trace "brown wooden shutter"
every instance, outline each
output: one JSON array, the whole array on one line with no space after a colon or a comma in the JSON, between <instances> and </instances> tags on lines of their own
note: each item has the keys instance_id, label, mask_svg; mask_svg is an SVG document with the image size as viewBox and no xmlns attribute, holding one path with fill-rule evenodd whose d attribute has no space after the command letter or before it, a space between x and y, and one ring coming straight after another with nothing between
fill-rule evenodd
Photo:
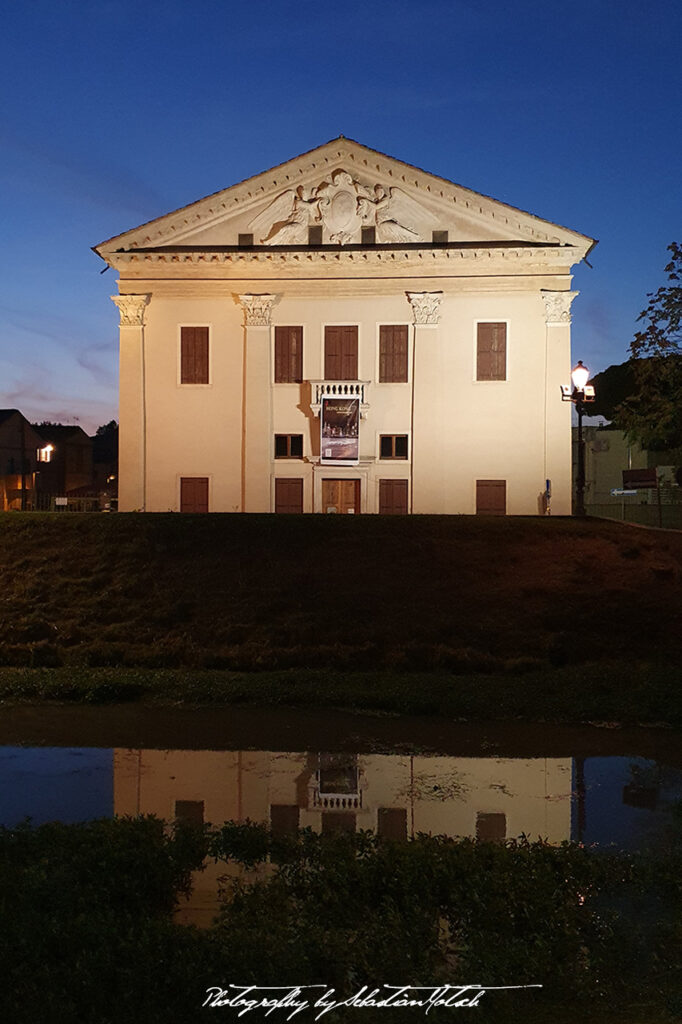
<instances>
[{"instance_id":1,"label":"brown wooden shutter","mask_svg":"<svg viewBox=\"0 0 682 1024\"><path fill-rule=\"evenodd\" d=\"M181 384L209 384L209 334L208 327L181 327Z\"/></svg>"},{"instance_id":2,"label":"brown wooden shutter","mask_svg":"<svg viewBox=\"0 0 682 1024\"><path fill-rule=\"evenodd\" d=\"M483 841L499 842L506 840L506 815L503 813L494 813L480 812L477 814L476 827L476 840Z\"/></svg>"},{"instance_id":3,"label":"brown wooden shutter","mask_svg":"<svg viewBox=\"0 0 682 1024\"><path fill-rule=\"evenodd\" d=\"M407 838L407 810L404 808L385 808L379 807L377 815L377 831L378 835L386 838L397 840L403 840Z\"/></svg>"},{"instance_id":4,"label":"brown wooden shutter","mask_svg":"<svg viewBox=\"0 0 682 1024\"><path fill-rule=\"evenodd\" d=\"M386 479L379 480L379 510L380 514L393 514L404 515L408 514L408 480L396 480Z\"/></svg>"},{"instance_id":5,"label":"brown wooden shutter","mask_svg":"<svg viewBox=\"0 0 682 1024\"><path fill-rule=\"evenodd\" d=\"M280 478L275 480L275 513L296 514L303 512L303 480L296 478Z\"/></svg>"},{"instance_id":6,"label":"brown wooden shutter","mask_svg":"<svg viewBox=\"0 0 682 1024\"><path fill-rule=\"evenodd\" d=\"M478 323L477 328L477 380L506 380L506 323Z\"/></svg>"},{"instance_id":7,"label":"brown wooden shutter","mask_svg":"<svg viewBox=\"0 0 682 1024\"><path fill-rule=\"evenodd\" d=\"M299 828L299 807L296 805L270 805L270 823L273 834L278 835L294 834Z\"/></svg>"},{"instance_id":8,"label":"brown wooden shutter","mask_svg":"<svg viewBox=\"0 0 682 1024\"><path fill-rule=\"evenodd\" d=\"M303 330L302 326L276 326L275 331L275 383L295 383L302 381L302 362Z\"/></svg>"},{"instance_id":9,"label":"brown wooden shutter","mask_svg":"<svg viewBox=\"0 0 682 1024\"><path fill-rule=\"evenodd\" d=\"M327 326L325 330L325 380L358 380L358 326Z\"/></svg>"},{"instance_id":10,"label":"brown wooden shutter","mask_svg":"<svg viewBox=\"0 0 682 1024\"><path fill-rule=\"evenodd\" d=\"M204 801L195 801L179 800L175 802L175 818L180 821L197 826L204 825Z\"/></svg>"},{"instance_id":11,"label":"brown wooden shutter","mask_svg":"<svg viewBox=\"0 0 682 1024\"><path fill-rule=\"evenodd\" d=\"M476 514L506 515L506 480L476 480Z\"/></svg>"},{"instance_id":12,"label":"brown wooden shutter","mask_svg":"<svg viewBox=\"0 0 682 1024\"><path fill-rule=\"evenodd\" d=\"M188 513L208 513L208 498L209 482L208 478L181 478L180 511Z\"/></svg>"},{"instance_id":13,"label":"brown wooden shutter","mask_svg":"<svg viewBox=\"0 0 682 1024\"><path fill-rule=\"evenodd\" d=\"M408 325L381 325L379 343L380 348L379 365L379 382L408 382Z\"/></svg>"},{"instance_id":14,"label":"brown wooden shutter","mask_svg":"<svg viewBox=\"0 0 682 1024\"><path fill-rule=\"evenodd\" d=\"M356 832L356 816L354 813L340 812L323 812L321 816L322 834L330 834L342 832Z\"/></svg>"}]
</instances>

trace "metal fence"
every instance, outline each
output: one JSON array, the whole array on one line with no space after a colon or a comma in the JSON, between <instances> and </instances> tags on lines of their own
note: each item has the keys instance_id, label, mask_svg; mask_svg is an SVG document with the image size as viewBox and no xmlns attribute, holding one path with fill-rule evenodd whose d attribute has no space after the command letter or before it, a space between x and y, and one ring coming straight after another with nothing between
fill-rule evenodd
<instances>
[{"instance_id":1,"label":"metal fence","mask_svg":"<svg viewBox=\"0 0 682 1024\"><path fill-rule=\"evenodd\" d=\"M80 494L76 496L66 495L59 495L39 493L35 495L34 509L38 511L59 512L94 512L115 510L117 501L102 493L91 492L84 494Z\"/></svg>"},{"instance_id":2,"label":"metal fence","mask_svg":"<svg viewBox=\"0 0 682 1024\"><path fill-rule=\"evenodd\" d=\"M661 527L671 529L682 529L682 489L677 487L663 487L659 488L639 489L635 495L624 495L599 503L586 503L586 511L588 515L653 527Z\"/></svg>"}]
</instances>

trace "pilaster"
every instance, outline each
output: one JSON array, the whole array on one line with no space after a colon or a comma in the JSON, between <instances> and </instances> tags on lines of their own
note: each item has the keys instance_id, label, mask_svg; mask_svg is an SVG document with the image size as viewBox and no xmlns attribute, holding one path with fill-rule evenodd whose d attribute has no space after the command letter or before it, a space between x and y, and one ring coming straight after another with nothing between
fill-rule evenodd
<instances>
[{"instance_id":1,"label":"pilaster","mask_svg":"<svg viewBox=\"0 0 682 1024\"><path fill-rule=\"evenodd\" d=\"M273 454L272 416L271 325L272 308L278 296L271 294L244 294L237 296L244 312L243 392L242 405L242 464L241 511L246 512L269 512L271 508L271 492L270 479Z\"/></svg>"},{"instance_id":2,"label":"pilaster","mask_svg":"<svg viewBox=\"0 0 682 1024\"><path fill-rule=\"evenodd\" d=\"M412 337L413 341L412 382L413 393L411 435L411 454L410 511L416 513L430 511L444 511L444 482L442 462L442 451L445 396L443 392L442 355L438 337L443 291L406 293L413 315Z\"/></svg>"},{"instance_id":3,"label":"pilaster","mask_svg":"<svg viewBox=\"0 0 682 1024\"><path fill-rule=\"evenodd\" d=\"M146 308L151 298L149 294L110 296L120 313L119 371L120 375L119 435L119 507L121 511L144 510L146 502L146 385L145 378L144 321Z\"/></svg>"},{"instance_id":4,"label":"pilaster","mask_svg":"<svg viewBox=\"0 0 682 1024\"><path fill-rule=\"evenodd\" d=\"M552 483L551 512L556 515L571 515L571 423L572 405L561 401L560 385L570 383L571 359L571 306L579 291L554 291L542 289L540 294L544 305L546 330L545 409L545 475Z\"/></svg>"}]
</instances>

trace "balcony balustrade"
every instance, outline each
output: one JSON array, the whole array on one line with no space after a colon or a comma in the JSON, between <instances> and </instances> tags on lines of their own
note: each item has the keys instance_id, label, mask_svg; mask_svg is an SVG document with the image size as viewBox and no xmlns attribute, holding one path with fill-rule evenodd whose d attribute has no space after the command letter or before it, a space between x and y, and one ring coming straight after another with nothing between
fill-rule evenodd
<instances>
[{"instance_id":1,"label":"balcony balustrade","mask_svg":"<svg viewBox=\"0 0 682 1024\"><path fill-rule=\"evenodd\" d=\"M311 408L315 416L319 416L323 398L357 398L360 402L360 414L364 419L369 408L368 395L370 381L311 380Z\"/></svg>"}]
</instances>

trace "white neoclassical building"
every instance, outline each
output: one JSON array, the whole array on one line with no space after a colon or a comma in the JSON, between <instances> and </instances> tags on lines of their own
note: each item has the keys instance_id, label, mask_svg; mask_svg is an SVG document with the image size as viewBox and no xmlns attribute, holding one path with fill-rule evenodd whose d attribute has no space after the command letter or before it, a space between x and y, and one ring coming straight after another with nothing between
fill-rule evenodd
<instances>
[{"instance_id":1,"label":"white neoclassical building","mask_svg":"<svg viewBox=\"0 0 682 1024\"><path fill-rule=\"evenodd\" d=\"M547 510L547 481L551 482L551 512L565 515L571 511L571 405L561 401L560 385L570 381L571 268L589 254L593 240L341 137L281 165L98 245L94 250L119 273L120 351L120 509L152 511L541 514Z\"/></svg>"}]
</instances>

